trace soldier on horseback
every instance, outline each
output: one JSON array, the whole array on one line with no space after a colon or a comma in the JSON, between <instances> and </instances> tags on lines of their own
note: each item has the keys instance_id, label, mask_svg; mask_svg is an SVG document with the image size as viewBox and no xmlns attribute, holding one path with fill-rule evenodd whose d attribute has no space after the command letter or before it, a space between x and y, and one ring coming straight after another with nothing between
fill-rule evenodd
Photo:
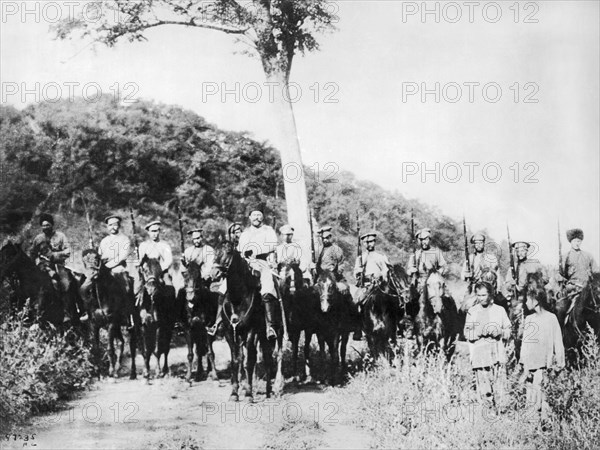
<instances>
[{"instance_id":1,"label":"soldier on horseback","mask_svg":"<svg viewBox=\"0 0 600 450\"><path fill-rule=\"evenodd\" d=\"M194 262L201 267L202 278L207 281L210 281L211 273L213 266L215 253L213 248L207 244L203 244L203 231L200 227L186 232L191 237L193 245L186 248L183 255L182 264L184 267L183 272L190 262Z\"/></svg>"},{"instance_id":2,"label":"soldier on horseback","mask_svg":"<svg viewBox=\"0 0 600 450\"><path fill-rule=\"evenodd\" d=\"M275 339L277 335L274 327L276 315L276 304L278 295L276 289L273 277L273 269L275 269L275 254L274 252L277 241L277 237L273 228L263 223L264 217L262 205L257 204L250 207L249 212L250 226L240 234L238 249L242 256L244 256L250 267L260 273L260 293L262 298L265 311L266 329L267 339Z\"/></svg>"},{"instance_id":3,"label":"soldier on horseback","mask_svg":"<svg viewBox=\"0 0 600 450\"><path fill-rule=\"evenodd\" d=\"M584 237L584 232L580 229L571 229L566 232L567 238L571 245L571 248L565 258L564 266L561 271L566 282L565 287L568 294L575 292L578 293L587 285L593 273L598 272L598 268L591 254L581 250L581 244Z\"/></svg>"},{"instance_id":4,"label":"soldier on horseback","mask_svg":"<svg viewBox=\"0 0 600 450\"><path fill-rule=\"evenodd\" d=\"M71 249L65 235L61 232L54 229L54 218L49 214L44 213L40 215L39 222L43 231L34 238L31 251L31 257L39 268L48 274L54 287L61 297L65 298L71 289L71 278L65 265L65 261L71 256ZM80 297L77 294L75 297L77 310L79 310L80 320L85 320L87 316L84 311L84 307Z\"/></svg>"},{"instance_id":5,"label":"soldier on horseback","mask_svg":"<svg viewBox=\"0 0 600 450\"><path fill-rule=\"evenodd\" d=\"M293 241L294 228L287 224L280 227L279 231L285 240L276 247L276 261L278 265L284 263L297 264L303 274L303 278L308 283L312 277L308 265L302 262L301 256L302 250L299 244Z\"/></svg>"},{"instance_id":6,"label":"soldier on horseback","mask_svg":"<svg viewBox=\"0 0 600 450\"><path fill-rule=\"evenodd\" d=\"M103 220L106 223L109 235L102 239L99 246L98 251L102 261L107 268L111 270L112 275L118 280L128 293L133 293L133 281L127 270L127 261L131 254L132 248L130 239L120 231L122 217L115 215L110 215Z\"/></svg>"},{"instance_id":7,"label":"soldier on horseback","mask_svg":"<svg viewBox=\"0 0 600 450\"><path fill-rule=\"evenodd\" d=\"M408 274L413 277L413 285L416 285L419 293L423 293L423 288L430 272L438 272L443 276L447 265L440 248L432 247L430 242L431 238L431 230L428 228L423 228L416 233L416 238L419 240L420 248L409 258L407 270Z\"/></svg>"},{"instance_id":8,"label":"soldier on horseback","mask_svg":"<svg viewBox=\"0 0 600 450\"><path fill-rule=\"evenodd\" d=\"M337 281L338 289L342 294L349 294L349 287L343 274L343 269L345 258L343 251L338 245L333 242L332 227L330 226L323 227L317 232L321 239L322 247L317 260L316 267L317 274L324 270L327 270L334 273Z\"/></svg>"},{"instance_id":9,"label":"soldier on horseback","mask_svg":"<svg viewBox=\"0 0 600 450\"><path fill-rule=\"evenodd\" d=\"M512 287L516 288L518 299L523 300L522 296L526 286L528 275L535 273L544 273L543 267L541 265L537 260L528 259L528 252L531 245L527 242L523 241L518 241L511 244L517 256L516 269L516 280L513 279L511 270L507 273L507 284L509 287L508 291L511 292Z\"/></svg>"},{"instance_id":10,"label":"soldier on horseback","mask_svg":"<svg viewBox=\"0 0 600 450\"><path fill-rule=\"evenodd\" d=\"M354 269L354 274L357 281L356 285L359 289L355 296L355 302L360 307L365 300L369 291L375 286L383 282L387 282L390 263L386 255L375 251L376 236L376 232L369 232L364 234L360 237L361 241L365 242L367 252L360 255L362 256L357 257Z\"/></svg>"},{"instance_id":11,"label":"soldier on horseback","mask_svg":"<svg viewBox=\"0 0 600 450\"><path fill-rule=\"evenodd\" d=\"M474 253L469 254L469 262L465 261L463 265L462 274L463 280L469 282L473 285L481 281L491 282L489 278L484 280L483 276L490 276L490 272L494 274L497 281L498 276L499 262L497 256L493 253L485 252L485 244L486 238L484 234L480 232L474 234L470 240L473 245ZM497 288L496 284L491 285L495 291L491 293L493 295Z\"/></svg>"}]
</instances>

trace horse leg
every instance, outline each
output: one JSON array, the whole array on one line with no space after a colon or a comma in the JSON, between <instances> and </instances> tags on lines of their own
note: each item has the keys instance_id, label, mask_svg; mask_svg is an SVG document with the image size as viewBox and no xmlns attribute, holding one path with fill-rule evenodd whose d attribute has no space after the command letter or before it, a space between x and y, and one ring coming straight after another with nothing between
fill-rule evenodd
<instances>
[{"instance_id":1,"label":"horse leg","mask_svg":"<svg viewBox=\"0 0 600 450\"><path fill-rule=\"evenodd\" d=\"M298 347L299 341L300 331L293 330L289 335L291 343L292 349L292 379L294 382L298 382L297 369Z\"/></svg>"},{"instance_id":2,"label":"horse leg","mask_svg":"<svg viewBox=\"0 0 600 450\"><path fill-rule=\"evenodd\" d=\"M203 347L206 341L202 337L206 330L202 328L204 327L199 327L196 343L197 366L196 379L198 382L202 380L204 374L203 361Z\"/></svg>"},{"instance_id":3,"label":"horse leg","mask_svg":"<svg viewBox=\"0 0 600 450\"><path fill-rule=\"evenodd\" d=\"M239 401L239 393L238 395L239 385L238 372L240 363L239 358L240 352L237 344L234 340L232 336L227 335L227 341L229 345L231 354L231 380L232 390L229 399L231 401Z\"/></svg>"},{"instance_id":4,"label":"horse leg","mask_svg":"<svg viewBox=\"0 0 600 450\"><path fill-rule=\"evenodd\" d=\"M247 350L245 358L245 372L246 376L245 399L251 403L253 400L253 382L254 370L257 358L257 350L254 333L250 332L247 338ZM261 341L261 346L263 350L263 358L266 370L267 384L267 399L269 396L270 374L270 367L271 361L265 358L265 350L271 346L265 342L266 348Z\"/></svg>"},{"instance_id":5,"label":"horse leg","mask_svg":"<svg viewBox=\"0 0 600 450\"><path fill-rule=\"evenodd\" d=\"M121 326L117 324L116 329L116 335L119 342L118 350L115 368L115 372L117 376L123 362L124 350L125 342L124 337L122 333Z\"/></svg>"},{"instance_id":6,"label":"horse leg","mask_svg":"<svg viewBox=\"0 0 600 450\"><path fill-rule=\"evenodd\" d=\"M280 334L277 339L277 354L276 352L277 363L276 374L274 386L274 392L276 396L280 396L283 390L284 386L284 381L282 369L283 359L283 334ZM297 345L296 347L296 354L297 352Z\"/></svg>"},{"instance_id":7,"label":"horse leg","mask_svg":"<svg viewBox=\"0 0 600 450\"><path fill-rule=\"evenodd\" d=\"M210 374L210 378L214 381L218 381L218 375L216 370L215 359L215 355L213 345L215 338L211 336L207 336L207 370Z\"/></svg>"},{"instance_id":8,"label":"horse leg","mask_svg":"<svg viewBox=\"0 0 600 450\"><path fill-rule=\"evenodd\" d=\"M192 331L190 328L186 327L184 332L185 336L186 344L188 351L187 356L188 364L186 374L186 381L189 382L191 381L192 368L194 356L193 350Z\"/></svg>"},{"instance_id":9,"label":"horse leg","mask_svg":"<svg viewBox=\"0 0 600 450\"><path fill-rule=\"evenodd\" d=\"M338 348L339 342L339 335L337 332L328 342L331 360L330 363L330 383L332 386L335 385L335 380L339 358Z\"/></svg>"},{"instance_id":10,"label":"horse leg","mask_svg":"<svg viewBox=\"0 0 600 450\"><path fill-rule=\"evenodd\" d=\"M341 375L345 376L347 370L346 361L346 355L347 343L349 338L349 334L345 332L341 334L340 344L340 348L339 355L340 353Z\"/></svg>"},{"instance_id":11,"label":"horse leg","mask_svg":"<svg viewBox=\"0 0 600 450\"><path fill-rule=\"evenodd\" d=\"M131 359L130 378L131 380L136 379L137 375L136 364L136 355L137 343L138 335L136 327L134 325L129 332L129 344Z\"/></svg>"},{"instance_id":12,"label":"horse leg","mask_svg":"<svg viewBox=\"0 0 600 450\"><path fill-rule=\"evenodd\" d=\"M304 351L304 368L305 382L310 384L313 380L311 373L310 351L310 347L312 338L312 331L305 330Z\"/></svg>"},{"instance_id":13,"label":"horse leg","mask_svg":"<svg viewBox=\"0 0 600 450\"><path fill-rule=\"evenodd\" d=\"M115 374L115 364L116 356L115 349L116 329L119 326L111 322L108 327L108 341L109 349L108 347L109 370L109 376L114 378Z\"/></svg>"}]
</instances>

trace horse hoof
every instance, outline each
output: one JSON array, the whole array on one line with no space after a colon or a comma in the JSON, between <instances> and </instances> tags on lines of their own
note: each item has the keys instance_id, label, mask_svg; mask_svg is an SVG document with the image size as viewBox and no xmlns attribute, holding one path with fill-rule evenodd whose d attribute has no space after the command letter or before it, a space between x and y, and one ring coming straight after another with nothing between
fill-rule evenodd
<instances>
[{"instance_id":1,"label":"horse hoof","mask_svg":"<svg viewBox=\"0 0 600 450\"><path fill-rule=\"evenodd\" d=\"M314 382L313 378L309 374L309 377L308 375L304 381L305 384L310 384Z\"/></svg>"},{"instance_id":2,"label":"horse hoof","mask_svg":"<svg viewBox=\"0 0 600 450\"><path fill-rule=\"evenodd\" d=\"M137 376L136 372L131 372L130 375L129 379L131 380L135 380L137 377Z\"/></svg>"},{"instance_id":3,"label":"horse hoof","mask_svg":"<svg viewBox=\"0 0 600 450\"><path fill-rule=\"evenodd\" d=\"M237 394L231 394L229 398L229 401L236 402L240 401L239 400L239 398Z\"/></svg>"}]
</instances>

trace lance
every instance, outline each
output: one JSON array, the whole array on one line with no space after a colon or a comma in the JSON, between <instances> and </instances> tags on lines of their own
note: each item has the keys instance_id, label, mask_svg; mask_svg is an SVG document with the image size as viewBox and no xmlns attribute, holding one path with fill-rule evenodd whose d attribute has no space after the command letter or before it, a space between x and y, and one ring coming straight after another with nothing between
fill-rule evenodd
<instances>
[{"instance_id":1,"label":"lance","mask_svg":"<svg viewBox=\"0 0 600 450\"><path fill-rule=\"evenodd\" d=\"M471 266L469 257L468 242L466 224L465 216L463 212L463 227L464 247L464 251L465 255L467 272L471 272ZM473 277L471 275L468 289L470 293L472 290L472 283Z\"/></svg>"},{"instance_id":2,"label":"lance","mask_svg":"<svg viewBox=\"0 0 600 450\"><path fill-rule=\"evenodd\" d=\"M180 236L180 240L181 256L183 265L185 266L184 254L185 250L185 245L183 229L182 211L179 205L180 204L177 205L178 217L179 230Z\"/></svg>"},{"instance_id":3,"label":"lance","mask_svg":"<svg viewBox=\"0 0 600 450\"><path fill-rule=\"evenodd\" d=\"M557 221L558 237L558 249L559 263L559 267L558 272L561 277L564 277L564 270L562 252L562 245L560 229L560 223L558 219Z\"/></svg>"}]
</instances>

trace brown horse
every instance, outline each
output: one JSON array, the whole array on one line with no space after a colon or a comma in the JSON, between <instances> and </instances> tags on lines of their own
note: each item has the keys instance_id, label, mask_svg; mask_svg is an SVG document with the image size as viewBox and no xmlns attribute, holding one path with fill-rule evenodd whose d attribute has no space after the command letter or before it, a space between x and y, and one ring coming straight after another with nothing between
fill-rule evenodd
<instances>
[{"instance_id":1,"label":"brown horse","mask_svg":"<svg viewBox=\"0 0 600 450\"><path fill-rule=\"evenodd\" d=\"M231 379L232 389L230 397L231 401L239 401L239 383L242 378L242 368L245 369L245 398L249 401L253 401L253 378L257 357L257 346L260 342L266 375L266 393L267 399L273 393L272 376L272 364L273 344L266 338L266 326L258 278L254 276L249 266L236 249L233 242L224 239L215 247L215 257L214 270L224 274L227 285L227 291L223 300L222 314L226 337L232 356L232 370ZM276 325L278 353L277 370L275 385L277 390L283 387L283 376L281 370L283 351L283 328L281 323Z\"/></svg>"},{"instance_id":2,"label":"brown horse","mask_svg":"<svg viewBox=\"0 0 600 450\"><path fill-rule=\"evenodd\" d=\"M431 271L428 276L423 287L423 291L419 298L419 311L415 320L417 341L422 350L427 350L431 347L443 350L448 361L454 353L460 325L455 301L446 292L444 279L437 271Z\"/></svg>"},{"instance_id":3,"label":"brown horse","mask_svg":"<svg viewBox=\"0 0 600 450\"><path fill-rule=\"evenodd\" d=\"M46 272L42 271L26 254L17 243L7 242L0 250L0 280L4 280L8 275L13 275L18 281L14 303L14 309L19 311L28 305L27 322L38 322L42 324L49 323L56 327L61 327L65 319L65 311L70 306L64 304L64 299L54 287L51 279Z\"/></svg>"},{"instance_id":4,"label":"brown horse","mask_svg":"<svg viewBox=\"0 0 600 450\"><path fill-rule=\"evenodd\" d=\"M592 276L589 281L577 295L577 293L567 294L564 290L559 292L553 303L553 308L561 325L566 356L569 365L576 365L581 362L581 358L583 357L582 346L588 326L592 329L598 342L600 343L600 274L592 274Z\"/></svg>"},{"instance_id":5,"label":"brown horse","mask_svg":"<svg viewBox=\"0 0 600 450\"><path fill-rule=\"evenodd\" d=\"M279 288L282 296L288 327L288 333L292 346L292 377L294 381L299 381L297 366L299 341L301 333L304 332L304 355L303 364L304 368L302 376L307 383L312 381L310 354L311 337L318 332L321 318L320 314L319 297L313 288L305 285L298 263L294 262L280 263L278 267L279 275Z\"/></svg>"},{"instance_id":6,"label":"brown horse","mask_svg":"<svg viewBox=\"0 0 600 450\"><path fill-rule=\"evenodd\" d=\"M117 376L122 363L124 348L124 339L121 327L127 326L129 331L129 345L131 356L130 379L136 379L136 367L135 363L137 336L139 331L139 317L135 313L135 303L133 295L124 285L101 261L99 254L94 250L84 250L82 257L86 271L80 288L80 292L86 309L88 313L93 337L93 347L98 350L100 346L100 330L105 327L108 332L109 377ZM119 341L118 353L115 349L115 341Z\"/></svg>"},{"instance_id":7,"label":"brown horse","mask_svg":"<svg viewBox=\"0 0 600 450\"><path fill-rule=\"evenodd\" d=\"M150 359L153 353L157 360L157 366L159 370L158 377L163 377L169 373L168 356L176 315L175 291L173 287L164 284L161 265L158 259L143 257L140 266L140 271L143 281L143 300L138 307L142 326L141 333L144 351L143 353L145 366L144 376L147 380L150 376ZM162 370L160 366L160 359L164 355Z\"/></svg>"},{"instance_id":8,"label":"brown horse","mask_svg":"<svg viewBox=\"0 0 600 450\"><path fill-rule=\"evenodd\" d=\"M346 372L346 348L349 337L349 333L355 329L351 316L351 312L349 302L338 289L335 274L327 270L321 270L318 276L314 287L319 295L320 307L320 325L318 333L320 338L324 340L328 347L331 359L330 364L330 382L332 385L336 383L338 365L340 368L340 378L343 378Z\"/></svg>"},{"instance_id":9,"label":"brown horse","mask_svg":"<svg viewBox=\"0 0 600 450\"><path fill-rule=\"evenodd\" d=\"M184 274L184 286L178 293L179 310L183 320L188 353L188 367L186 377L187 381L191 380L195 346L198 367L195 378L198 383L203 377L203 368L202 357L207 354L207 371L213 381L218 380L215 364L215 356L213 348L214 336L207 334L207 326L211 326L214 322L217 311L220 293L210 291L202 278L201 267L202 266L190 261Z\"/></svg>"}]
</instances>

